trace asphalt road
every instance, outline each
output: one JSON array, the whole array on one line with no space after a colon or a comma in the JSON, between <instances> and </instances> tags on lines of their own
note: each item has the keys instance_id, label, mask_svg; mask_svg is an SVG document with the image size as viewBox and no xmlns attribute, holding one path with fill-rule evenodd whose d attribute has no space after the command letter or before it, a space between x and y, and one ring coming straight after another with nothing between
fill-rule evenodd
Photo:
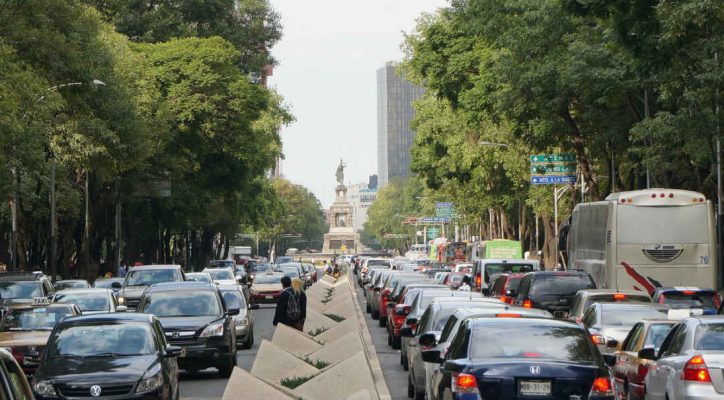
<instances>
[{"instance_id":1,"label":"asphalt road","mask_svg":"<svg viewBox=\"0 0 724 400\"><path fill-rule=\"evenodd\" d=\"M209 369L193 374L182 372L180 376L181 382L181 398L192 400L208 400L212 399L217 400L222 398L228 379L219 379L215 369ZM237 365L245 370L250 371L260 345L262 339L271 340L274 333L274 327L272 323L274 312L274 305L262 305L260 310L253 310L254 332L255 343L251 350L238 350Z\"/></svg>"},{"instance_id":2,"label":"asphalt road","mask_svg":"<svg viewBox=\"0 0 724 400\"><path fill-rule=\"evenodd\" d=\"M378 326L378 320L372 320L369 313L364 313L367 326L373 341L375 348L392 400L408 400L407 391L408 372L403 369L400 363L400 351L391 349L393 348L387 344L387 336L386 329ZM363 311L366 309L363 291L356 283L355 277L355 287L358 299Z\"/></svg>"}]
</instances>

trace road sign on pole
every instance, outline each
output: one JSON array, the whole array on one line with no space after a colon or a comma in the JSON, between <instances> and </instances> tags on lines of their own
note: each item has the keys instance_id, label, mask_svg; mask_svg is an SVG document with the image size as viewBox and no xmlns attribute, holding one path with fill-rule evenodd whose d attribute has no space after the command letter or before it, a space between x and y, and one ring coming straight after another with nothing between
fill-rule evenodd
<instances>
[{"instance_id":1,"label":"road sign on pole","mask_svg":"<svg viewBox=\"0 0 724 400\"><path fill-rule=\"evenodd\" d=\"M457 217L454 209L454 204L450 202L437 202L435 205L436 217L445 217L451 219Z\"/></svg>"},{"instance_id":2,"label":"road sign on pole","mask_svg":"<svg viewBox=\"0 0 724 400\"><path fill-rule=\"evenodd\" d=\"M536 185L545 185L568 184L572 184L576 182L576 175L531 175L531 184Z\"/></svg>"},{"instance_id":3,"label":"road sign on pole","mask_svg":"<svg viewBox=\"0 0 724 400\"><path fill-rule=\"evenodd\" d=\"M537 155L530 155L530 163L576 163L576 154L539 154Z\"/></svg>"},{"instance_id":4,"label":"road sign on pole","mask_svg":"<svg viewBox=\"0 0 724 400\"><path fill-rule=\"evenodd\" d=\"M531 176L530 181L532 185L547 185L572 184L576 182L576 158L575 154L539 154L530 156L530 168Z\"/></svg>"}]
</instances>

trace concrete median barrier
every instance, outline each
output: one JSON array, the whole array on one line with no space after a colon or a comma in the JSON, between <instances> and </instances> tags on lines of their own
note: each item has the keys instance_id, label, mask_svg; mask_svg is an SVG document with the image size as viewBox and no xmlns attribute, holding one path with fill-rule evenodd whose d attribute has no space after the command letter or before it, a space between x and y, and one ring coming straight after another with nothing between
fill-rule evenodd
<instances>
[{"instance_id":1,"label":"concrete median barrier","mask_svg":"<svg viewBox=\"0 0 724 400\"><path fill-rule=\"evenodd\" d=\"M272 343L265 340L263 340L254 363L251 370L252 375L269 383L280 384L282 380L303 377L312 377L320 372L313 366Z\"/></svg>"},{"instance_id":2,"label":"concrete median barrier","mask_svg":"<svg viewBox=\"0 0 724 400\"><path fill-rule=\"evenodd\" d=\"M350 357L363 350L363 345L360 336L357 332L351 332L336 340L326 344L320 349L315 352L308 355L309 359L329 362L331 364L335 364L341 362Z\"/></svg>"},{"instance_id":3,"label":"concrete median barrier","mask_svg":"<svg viewBox=\"0 0 724 400\"><path fill-rule=\"evenodd\" d=\"M344 399L377 400L379 397L376 392L374 383L369 369L359 367L366 364L364 352L360 351L351 357L340 363L326 370L305 383L294 390L294 393L305 399L327 400Z\"/></svg>"},{"instance_id":4,"label":"concrete median barrier","mask_svg":"<svg viewBox=\"0 0 724 400\"><path fill-rule=\"evenodd\" d=\"M237 366L234 370L226 387L222 399L225 400L252 399L277 400L290 400L294 398L289 396L278 389L238 367Z\"/></svg>"},{"instance_id":5,"label":"concrete median barrier","mask_svg":"<svg viewBox=\"0 0 724 400\"><path fill-rule=\"evenodd\" d=\"M272 341L272 343L284 350L298 357L303 357L320 349L323 346L316 340L295 329L282 324L279 324L276 329Z\"/></svg>"}]
</instances>

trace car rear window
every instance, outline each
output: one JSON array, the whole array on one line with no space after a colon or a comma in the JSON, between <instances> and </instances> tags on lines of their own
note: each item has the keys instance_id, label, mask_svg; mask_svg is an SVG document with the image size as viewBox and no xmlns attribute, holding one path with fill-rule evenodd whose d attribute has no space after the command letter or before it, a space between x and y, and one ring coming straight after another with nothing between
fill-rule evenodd
<instances>
[{"instance_id":1,"label":"car rear window","mask_svg":"<svg viewBox=\"0 0 724 400\"><path fill-rule=\"evenodd\" d=\"M564 296L572 296L580 290L589 289L595 289L595 285L590 277L586 275L560 273L558 274L549 274L536 276L530 290L530 294L540 295L553 294Z\"/></svg>"},{"instance_id":2,"label":"car rear window","mask_svg":"<svg viewBox=\"0 0 724 400\"><path fill-rule=\"evenodd\" d=\"M516 358L558 360L580 362L593 362L594 358L586 334L583 329L576 327L505 323L499 324L478 324L473 326L470 349L470 358Z\"/></svg>"},{"instance_id":3,"label":"car rear window","mask_svg":"<svg viewBox=\"0 0 724 400\"><path fill-rule=\"evenodd\" d=\"M718 308L717 300L715 300L715 294L712 292L706 292L702 293L700 292L689 294L681 292L670 292L662 294L663 302L665 304L671 305L673 307L684 307L707 308Z\"/></svg>"},{"instance_id":4,"label":"car rear window","mask_svg":"<svg viewBox=\"0 0 724 400\"><path fill-rule=\"evenodd\" d=\"M507 290L516 291L522 279L522 276L518 277L513 277L509 278Z\"/></svg>"},{"instance_id":5,"label":"car rear window","mask_svg":"<svg viewBox=\"0 0 724 400\"><path fill-rule=\"evenodd\" d=\"M724 350L724 323L715 323L711 324L703 324L697 327L695 338L695 349L700 350L706 350L719 351Z\"/></svg>"},{"instance_id":6,"label":"car rear window","mask_svg":"<svg viewBox=\"0 0 724 400\"><path fill-rule=\"evenodd\" d=\"M436 331L442 331L444 328L449 318L456 310L451 308L449 309L443 309L438 311L435 315L432 328L431 330Z\"/></svg>"},{"instance_id":7,"label":"car rear window","mask_svg":"<svg viewBox=\"0 0 724 400\"><path fill-rule=\"evenodd\" d=\"M630 302L651 302L651 298L646 295L631 295L627 294L623 296L616 296L620 298L614 298L614 294L613 293L609 294L605 294L589 296L586 300L583 308L584 310L594 303L607 302L625 303Z\"/></svg>"},{"instance_id":8,"label":"car rear window","mask_svg":"<svg viewBox=\"0 0 724 400\"><path fill-rule=\"evenodd\" d=\"M668 314L668 309L658 309L650 307L603 307L601 321L603 325L612 326L632 326L637 322L646 319L666 319Z\"/></svg>"}]
</instances>

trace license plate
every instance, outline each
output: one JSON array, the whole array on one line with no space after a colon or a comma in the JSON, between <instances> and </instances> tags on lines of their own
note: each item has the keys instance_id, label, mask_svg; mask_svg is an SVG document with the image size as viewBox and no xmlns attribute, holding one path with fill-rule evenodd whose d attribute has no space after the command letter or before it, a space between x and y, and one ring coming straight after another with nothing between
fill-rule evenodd
<instances>
[{"instance_id":1,"label":"license plate","mask_svg":"<svg viewBox=\"0 0 724 400\"><path fill-rule=\"evenodd\" d=\"M551 381L530 381L524 380L520 382L520 394L523 396L551 396Z\"/></svg>"},{"instance_id":2,"label":"license plate","mask_svg":"<svg viewBox=\"0 0 724 400\"><path fill-rule=\"evenodd\" d=\"M269 295L268 294L265 298L268 300L272 300L273 298L273 296Z\"/></svg>"}]
</instances>

